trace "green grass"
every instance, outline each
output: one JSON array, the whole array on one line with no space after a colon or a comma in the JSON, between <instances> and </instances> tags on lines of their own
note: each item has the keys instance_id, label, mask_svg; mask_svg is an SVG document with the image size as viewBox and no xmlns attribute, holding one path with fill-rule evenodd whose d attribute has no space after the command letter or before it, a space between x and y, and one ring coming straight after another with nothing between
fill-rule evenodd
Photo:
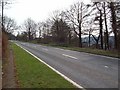
<instances>
[{"instance_id":1,"label":"green grass","mask_svg":"<svg viewBox=\"0 0 120 90\"><path fill-rule=\"evenodd\" d=\"M16 45L12 43L11 46L12 44L12 48L14 52L15 58L16 68L18 77L17 75L17 77L21 88L77 88L74 86L62 77L48 67L44 64L39 61L35 58L22 49Z\"/></svg>"}]
</instances>

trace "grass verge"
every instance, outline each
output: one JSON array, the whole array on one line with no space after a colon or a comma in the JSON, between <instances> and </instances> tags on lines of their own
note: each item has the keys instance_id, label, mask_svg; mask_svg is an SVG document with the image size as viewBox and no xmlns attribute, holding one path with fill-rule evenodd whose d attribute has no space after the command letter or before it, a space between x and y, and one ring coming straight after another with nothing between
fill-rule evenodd
<instances>
[{"instance_id":1,"label":"grass verge","mask_svg":"<svg viewBox=\"0 0 120 90\"><path fill-rule=\"evenodd\" d=\"M21 88L75 88L75 86L74 86L59 75L55 72L53 71L48 67L39 61L28 53L13 43L11 44L14 51L15 59L16 67L19 83Z\"/></svg>"},{"instance_id":2,"label":"grass verge","mask_svg":"<svg viewBox=\"0 0 120 90\"><path fill-rule=\"evenodd\" d=\"M85 48L73 47L71 47L73 48L69 47L64 47L62 48L72 50L76 51L89 53L94 54L107 56L111 57L115 57L118 58L119 56L117 51L111 51L105 50L107 51L98 49Z\"/></svg>"}]
</instances>

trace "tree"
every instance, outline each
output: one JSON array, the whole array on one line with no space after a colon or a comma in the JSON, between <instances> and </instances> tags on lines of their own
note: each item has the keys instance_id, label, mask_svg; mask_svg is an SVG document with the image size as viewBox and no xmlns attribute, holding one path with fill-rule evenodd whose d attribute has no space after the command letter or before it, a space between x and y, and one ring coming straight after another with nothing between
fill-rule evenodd
<instances>
[{"instance_id":1,"label":"tree","mask_svg":"<svg viewBox=\"0 0 120 90\"><path fill-rule=\"evenodd\" d=\"M41 39L42 35L42 33L43 27L42 22L39 22L37 26L38 28L39 35L39 39Z\"/></svg>"},{"instance_id":2,"label":"tree","mask_svg":"<svg viewBox=\"0 0 120 90\"><path fill-rule=\"evenodd\" d=\"M120 31L120 0L119 1L119 2L116 2L116 16L117 22L116 20L117 24L117 30L119 30Z\"/></svg>"},{"instance_id":3,"label":"tree","mask_svg":"<svg viewBox=\"0 0 120 90\"><path fill-rule=\"evenodd\" d=\"M37 25L32 19L28 18L24 23L24 27L27 33L29 40L31 40L35 38L36 38L36 27Z\"/></svg>"},{"instance_id":4,"label":"tree","mask_svg":"<svg viewBox=\"0 0 120 90\"><path fill-rule=\"evenodd\" d=\"M5 31L4 28L4 23L3 25L4 21L4 9L6 5L11 4L10 1L12 0L0 0L0 5L1 9L0 10L2 10L1 15L1 28L3 32Z\"/></svg>"},{"instance_id":5,"label":"tree","mask_svg":"<svg viewBox=\"0 0 120 90\"><path fill-rule=\"evenodd\" d=\"M3 20L4 22L3 21L4 28L7 33L11 33L11 35L14 31L14 30L18 29L18 27L14 19L8 18L10 17L5 16ZM0 21L1 21L1 20L0 19Z\"/></svg>"},{"instance_id":6,"label":"tree","mask_svg":"<svg viewBox=\"0 0 120 90\"><path fill-rule=\"evenodd\" d=\"M1 18L1 23L2 31L4 31L4 27L3 23L4 19L3 21L4 15L4 1L2 1L4 0L0 1L2 13Z\"/></svg>"},{"instance_id":7,"label":"tree","mask_svg":"<svg viewBox=\"0 0 120 90\"><path fill-rule=\"evenodd\" d=\"M109 14L109 9L107 8L107 4L104 3L106 2L94 2L92 6L92 3L90 6L92 7L90 8L91 12L90 14L87 18L89 19L85 21L83 29L85 29L83 33L82 31L83 34L88 35L89 35L89 45L90 43L90 38L91 34L92 36L96 42L96 47L98 46L99 38L100 38L101 42L100 40L101 44L100 42L101 46L102 50L103 49L103 45L105 40L105 49L109 47L109 40L108 42L109 38L108 32L107 21L108 21L107 18L108 20L106 13L109 15L108 12ZM97 39L95 34L94 36L94 33L92 35L92 31L93 33L95 31L99 32L99 35L96 36L98 36ZM104 32L104 36L105 38L103 41L103 32ZM105 24L104 25L106 26L103 26L103 21ZM104 29L105 31L103 31ZM91 18L88 18L89 17Z\"/></svg>"},{"instance_id":8,"label":"tree","mask_svg":"<svg viewBox=\"0 0 120 90\"><path fill-rule=\"evenodd\" d=\"M118 35L117 33L117 38L118 46L117 44L118 48L119 52L118 50L119 53L118 53L120 56L120 0L117 2L116 3L116 19L117 27L117 31Z\"/></svg>"},{"instance_id":9,"label":"tree","mask_svg":"<svg viewBox=\"0 0 120 90\"><path fill-rule=\"evenodd\" d=\"M95 3L96 7L99 12L99 16L96 17L96 20L99 20L100 33L101 46L101 49L103 49L103 22L102 15L103 17L102 9L100 8L102 5L102 3L96 2Z\"/></svg>"},{"instance_id":10,"label":"tree","mask_svg":"<svg viewBox=\"0 0 120 90\"><path fill-rule=\"evenodd\" d=\"M79 39L79 47L82 47L82 40L81 36L82 32L82 25L84 24L84 20L85 21L87 16L89 16L90 12L88 12L89 5L85 5L83 2L79 3L79 2L71 6L70 10L67 10L65 13L65 15L68 21L73 24L74 32L78 35Z\"/></svg>"},{"instance_id":11,"label":"tree","mask_svg":"<svg viewBox=\"0 0 120 90\"><path fill-rule=\"evenodd\" d=\"M60 20L56 20L52 26L51 29L51 33L54 40L55 41L59 43L65 43L67 39L70 27L69 29L69 27L66 22L61 19Z\"/></svg>"},{"instance_id":12,"label":"tree","mask_svg":"<svg viewBox=\"0 0 120 90\"><path fill-rule=\"evenodd\" d=\"M106 9L106 2L103 3L104 16L105 29L104 35L105 39L104 38L105 44L105 50L108 49L109 49L109 40L108 29L107 22Z\"/></svg>"},{"instance_id":13,"label":"tree","mask_svg":"<svg viewBox=\"0 0 120 90\"><path fill-rule=\"evenodd\" d=\"M28 32L22 32L21 34L18 33L16 38L18 39L16 40L27 41L28 40L27 33Z\"/></svg>"},{"instance_id":14,"label":"tree","mask_svg":"<svg viewBox=\"0 0 120 90\"><path fill-rule=\"evenodd\" d=\"M46 21L42 23L43 27L43 33L47 35L45 36L50 36L50 32L51 26L52 26L51 21L47 20Z\"/></svg>"},{"instance_id":15,"label":"tree","mask_svg":"<svg viewBox=\"0 0 120 90\"><path fill-rule=\"evenodd\" d=\"M39 22L37 26L38 27L39 37L39 41L40 41L44 43L48 43L52 41L51 30L51 28L54 22L55 18L52 17L52 18L53 19L49 18L45 21L43 22Z\"/></svg>"},{"instance_id":16,"label":"tree","mask_svg":"<svg viewBox=\"0 0 120 90\"><path fill-rule=\"evenodd\" d=\"M118 48L118 44L117 39L118 41L117 36L117 26L116 15L115 10L116 12L115 3L116 2L110 2L109 6L111 10L111 14L112 24L112 28L114 35L114 43L115 45L114 46L116 50Z\"/></svg>"}]
</instances>

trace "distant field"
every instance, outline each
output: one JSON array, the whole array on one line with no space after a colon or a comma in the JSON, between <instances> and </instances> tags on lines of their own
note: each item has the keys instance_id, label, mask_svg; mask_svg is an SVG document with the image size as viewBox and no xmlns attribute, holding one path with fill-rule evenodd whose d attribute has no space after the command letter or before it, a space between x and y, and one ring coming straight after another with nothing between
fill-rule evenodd
<instances>
[{"instance_id":1,"label":"distant field","mask_svg":"<svg viewBox=\"0 0 120 90\"><path fill-rule=\"evenodd\" d=\"M16 67L17 73L18 76L17 76L20 86L20 88L77 88L71 84L62 77L52 70L42 63L32 56L22 49L16 45L12 43L12 45L11 43L14 52L15 58Z\"/></svg>"}]
</instances>

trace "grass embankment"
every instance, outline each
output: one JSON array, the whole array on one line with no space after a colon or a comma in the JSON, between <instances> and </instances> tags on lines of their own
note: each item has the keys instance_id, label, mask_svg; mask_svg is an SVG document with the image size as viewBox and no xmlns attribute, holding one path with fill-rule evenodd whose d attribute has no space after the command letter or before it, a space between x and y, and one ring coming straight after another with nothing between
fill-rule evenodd
<instances>
[{"instance_id":1,"label":"grass embankment","mask_svg":"<svg viewBox=\"0 0 120 90\"><path fill-rule=\"evenodd\" d=\"M45 65L32 56L22 49L16 45L12 43L12 47L14 51L15 59L16 67L19 83L21 88L75 88L75 86L74 86L59 75L53 71Z\"/></svg>"},{"instance_id":2,"label":"grass embankment","mask_svg":"<svg viewBox=\"0 0 120 90\"><path fill-rule=\"evenodd\" d=\"M94 54L107 56L111 57L120 58L120 55L119 55L117 50L104 50L92 48L83 48L70 46L63 46L55 44L40 44L42 45L49 46L56 47L64 49L76 51L89 53Z\"/></svg>"}]
</instances>

